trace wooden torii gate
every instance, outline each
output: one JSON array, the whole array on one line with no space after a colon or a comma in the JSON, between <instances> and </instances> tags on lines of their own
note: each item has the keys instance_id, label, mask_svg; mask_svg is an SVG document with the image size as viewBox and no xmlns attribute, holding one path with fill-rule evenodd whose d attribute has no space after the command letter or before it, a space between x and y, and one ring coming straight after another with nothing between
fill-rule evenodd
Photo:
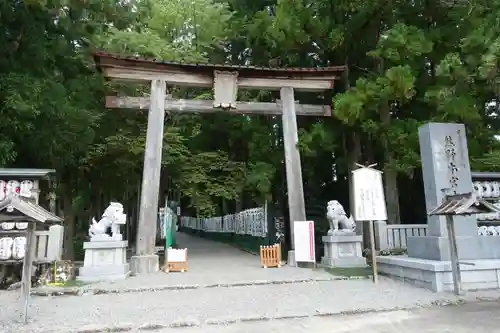
<instances>
[{"instance_id":1,"label":"wooden torii gate","mask_svg":"<svg viewBox=\"0 0 500 333\"><path fill-rule=\"evenodd\" d=\"M293 237L293 221L302 221L306 220L300 156L297 146L298 138L296 115L315 116L331 116L331 105L302 105L295 102L294 91L324 91L333 89L334 81L345 68L345 66L314 68L269 68L246 66L199 64L187 64L116 55L98 51L94 56L97 68L108 78L118 80L130 80L140 82L150 82L151 88L150 97L106 97L107 108L149 109L137 238L136 255L131 258L131 269L134 274L156 272L159 268L158 257L155 253L155 244L163 139L165 112L182 112L203 113L220 111L235 114L251 114L282 115L289 213L291 226L291 250L288 255L288 265L295 265ZM214 89L214 100L191 100L169 99L166 94L166 86L202 87ZM241 89L280 90L280 99L275 103L237 102L237 93Z\"/></svg>"}]
</instances>

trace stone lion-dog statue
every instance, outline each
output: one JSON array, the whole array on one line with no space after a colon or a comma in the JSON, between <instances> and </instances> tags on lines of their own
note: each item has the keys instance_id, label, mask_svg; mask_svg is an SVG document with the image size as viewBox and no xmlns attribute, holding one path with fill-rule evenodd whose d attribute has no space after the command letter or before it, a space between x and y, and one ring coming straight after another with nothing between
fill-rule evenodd
<instances>
[{"instance_id":1,"label":"stone lion-dog statue","mask_svg":"<svg viewBox=\"0 0 500 333\"><path fill-rule=\"evenodd\" d=\"M355 234L356 226L355 222L352 216L348 217L342 205L336 200L332 200L327 203L327 211L326 216L330 226L328 233L328 235L340 234L343 235L351 235Z\"/></svg>"},{"instance_id":2,"label":"stone lion-dog statue","mask_svg":"<svg viewBox=\"0 0 500 333\"><path fill-rule=\"evenodd\" d=\"M104 212L101 218L98 222L92 217L92 223L90 224L88 233L92 240L122 240L122 236L120 232L120 225L126 224L126 215L122 204L117 202L111 202ZM111 226L111 236L106 233Z\"/></svg>"}]
</instances>

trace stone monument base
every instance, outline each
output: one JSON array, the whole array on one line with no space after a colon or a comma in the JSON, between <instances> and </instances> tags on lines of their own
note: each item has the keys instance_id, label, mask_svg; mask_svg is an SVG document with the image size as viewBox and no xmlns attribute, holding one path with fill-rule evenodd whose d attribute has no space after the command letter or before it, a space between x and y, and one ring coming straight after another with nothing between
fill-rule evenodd
<instances>
[{"instance_id":1,"label":"stone monument base","mask_svg":"<svg viewBox=\"0 0 500 333\"><path fill-rule=\"evenodd\" d=\"M128 245L128 241L94 241L92 242L85 242L83 247L85 250L84 266L79 269L79 275L76 280L87 282L93 282L107 280L118 280L127 278L130 273L129 266L126 260L126 250Z\"/></svg>"},{"instance_id":2,"label":"stone monument base","mask_svg":"<svg viewBox=\"0 0 500 333\"><path fill-rule=\"evenodd\" d=\"M155 254L151 255L138 255L130 257L130 262L131 270L133 275L137 275L155 273L159 271L159 256Z\"/></svg>"},{"instance_id":3,"label":"stone monument base","mask_svg":"<svg viewBox=\"0 0 500 333\"><path fill-rule=\"evenodd\" d=\"M363 237L360 235L330 235L328 236L323 236L322 239L324 246L324 256L322 257L321 264L328 267L366 267L366 260L362 255L362 247Z\"/></svg>"},{"instance_id":4,"label":"stone monument base","mask_svg":"<svg viewBox=\"0 0 500 333\"><path fill-rule=\"evenodd\" d=\"M453 281L450 261L440 261L412 258L405 256L377 256L377 268L378 272L384 275L403 280L410 283L436 292L453 291ZM492 289L496 289L500 288L500 260L492 259L485 259L481 260L463 260L460 266L462 285L463 290Z\"/></svg>"},{"instance_id":5,"label":"stone monument base","mask_svg":"<svg viewBox=\"0 0 500 333\"><path fill-rule=\"evenodd\" d=\"M471 236L456 236L458 255L460 260L481 260L500 259L500 237L482 236L473 235ZM408 256L411 258L419 258L428 260L445 261L449 261L449 239L446 237L432 236L410 236L407 240Z\"/></svg>"}]
</instances>

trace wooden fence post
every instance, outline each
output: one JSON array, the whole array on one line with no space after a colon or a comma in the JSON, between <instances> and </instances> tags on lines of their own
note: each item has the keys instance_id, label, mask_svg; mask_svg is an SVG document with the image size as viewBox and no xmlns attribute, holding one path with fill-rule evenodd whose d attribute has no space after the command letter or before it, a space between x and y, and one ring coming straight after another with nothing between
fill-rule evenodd
<instances>
[{"instance_id":1,"label":"wooden fence post","mask_svg":"<svg viewBox=\"0 0 500 333\"><path fill-rule=\"evenodd\" d=\"M374 223L375 245L377 250L383 250L388 248L387 229L387 222L385 221L375 221Z\"/></svg>"}]
</instances>

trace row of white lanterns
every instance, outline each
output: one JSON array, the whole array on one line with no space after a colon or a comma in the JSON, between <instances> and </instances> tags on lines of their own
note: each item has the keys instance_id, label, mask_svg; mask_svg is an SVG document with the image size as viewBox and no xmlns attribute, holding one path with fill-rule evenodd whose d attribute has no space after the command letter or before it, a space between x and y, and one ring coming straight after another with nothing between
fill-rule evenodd
<instances>
[{"instance_id":1,"label":"row of white lanterns","mask_svg":"<svg viewBox=\"0 0 500 333\"><path fill-rule=\"evenodd\" d=\"M4 222L0 224L0 233L2 230L9 231L10 231L14 229L23 230L27 229L28 225L28 223L24 222L16 222L18 223L10 222Z\"/></svg>"},{"instance_id":2,"label":"row of white lanterns","mask_svg":"<svg viewBox=\"0 0 500 333\"><path fill-rule=\"evenodd\" d=\"M493 199L497 198L500 199L500 181L473 181L473 190L476 195L483 198L489 199ZM486 213L484 214L477 214L476 216L478 220L483 221L500 221L500 213ZM496 206L500 208L500 202L492 203Z\"/></svg>"},{"instance_id":3,"label":"row of white lanterns","mask_svg":"<svg viewBox=\"0 0 500 333\"><path fill-rule=\"evenodd\" d=\"M475 194L480 197L487 198L500 198L500 182L498 181L474 181L473 184L473 189Z\"/></svg>"},{"instance_id":4,"label":"row of white lanterns","mask_svg":"<svg viewBox=\"0 0 500 333\"><path fill-rule=\"evenodd\" d=\"M9 237L0 238L0 260L18 259L23 259L25 255L26 237L17 237L13 238Z\"/></svg>"},{"instance_id":5,"label":"row of white lanterns","mask_svg":"<svg viewBox=\"0 0 500 333\"><path fill-rule=\"evenodd\" d=\"M0 180L0 201L4 200L9 196L20 196L28 198L32 197L32 191L34 187L33 181L29 180L25 180L20 182L16 180L12 180L8 181Z\"/></svg>"},{"instance_id":6,"label":"row of white lanterns","mask_svg":"<svg viewBox=\"0 0 500 333\"><path fill-rule=\"evenodd\" d=\"M500 226L480 226L482 227L478 227L477 231L479 236L500 236Z\"/></svg>"}]
</instances>

